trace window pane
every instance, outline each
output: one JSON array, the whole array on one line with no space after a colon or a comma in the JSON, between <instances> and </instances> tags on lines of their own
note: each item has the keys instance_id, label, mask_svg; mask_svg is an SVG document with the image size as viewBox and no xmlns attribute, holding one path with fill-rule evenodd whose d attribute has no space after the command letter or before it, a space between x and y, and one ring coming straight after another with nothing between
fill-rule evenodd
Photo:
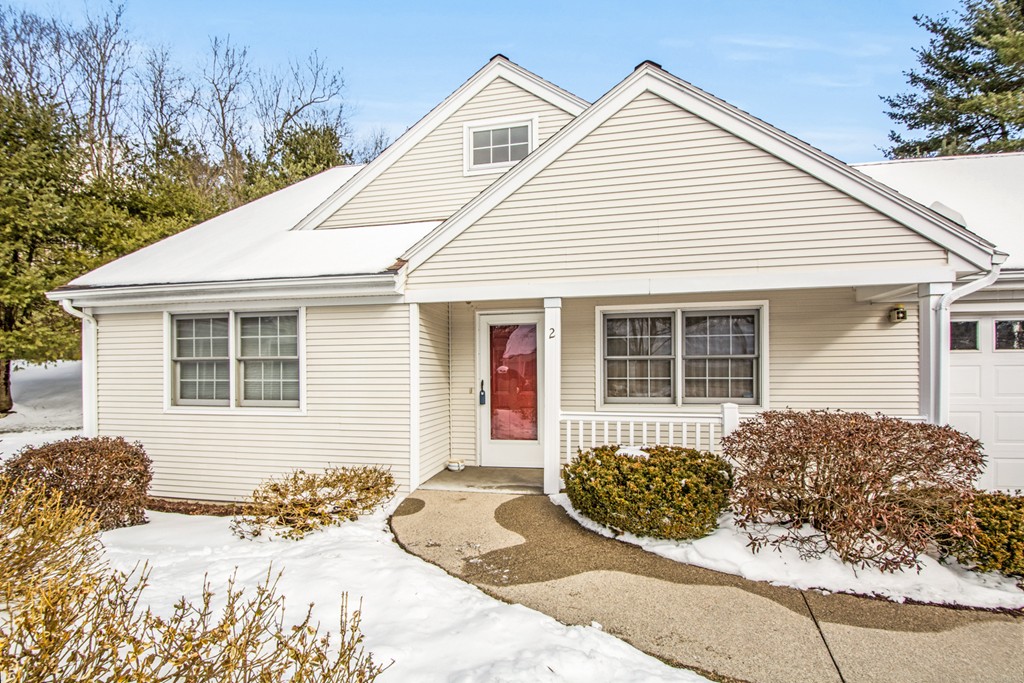
<instances>
[{"instance_id":1,"label":"window pane","mask_svg":"<svg viewBox=\"0 0 1024 683\"><path fill-rule=\"evenodd\" d=\"M750 399L754 398L753 389L753 380L742 379L738 380L734 378L731 382L731 398L745 398Z\"/></svg>"},{"instance_id":2,"label":"window pane","mask_svg":"<svg viewBox=\"0 0 1024 683\"><path fill-rule=\"evenodd\" d=\"M755 329L754 316L752 315L739 315L737 316L732 316L732 330L733 334L742 335L753 335Z\"/></svg>"},{"instance_id":3,"label":"window pane","mask_svg":"<svg viewBox=\"0 0 1024 683\"><path fill-rule=\"evenodd\" d=\"M620 360L608 360L606 363L606 376L610 378L625 378L627 375L627 362Z\"/></svg>"},{"instance_id":4,"label":"window pane","mask_svg":"<svg viewBox=\"0 0 1024 683\"><path fill-rule=\"evenodd\" d=\"M652 397L667 398L671 398L672 394L672 386L670 380L652 379L650 382L650 394Z\"/></svg>"},{"instance_id":5,"label":"window pane","mask_svg":"<svg viewBox=\"0 0 1024 683\"><path fill-rule=\"evenodd\" d=\"M194 340L194 357L212 357L212 340L208 338L198 338Z\"/></svg>"},{"instance_id":6,"label":"window pane","mask_svg":"<svg viewBox=\"0 0 1024 683\"><path fill-rule=\"evenodd\" d=\"M754 359L733 359L731 362L731 377L754 378Z\"/></svg>"},{"instance_id":7,"label":"window pane","mask_svg":"<svg viewBox=\"0 0 1024 683\"><path fill-rule=\"evenodd\" d=\"M510 146L510 159L513 161L520 161L528 155L528 145L524 144L519 144Z\"/></svg>"},{"instance_id":8,"label":"window pane","mask_svg":"<svg viewBox=\"0 0 1024 683\"><path fill-rule=\"evenodd\" d=\"M627 335L627 320L623 318L608 318L606 321L606 334L609 336L616 336L623 337Z\"/></svg>"},{"instance_id":9,"label":"window pane","mask_svg":"<svg viewBox=\"0 0 1024 683\"><path fill-rule=\"evenodd\" d=\"M508 145L509 143L509 128L500 128L491 130L491 146Z\"/></svg>"},{"instance_id":10,"label":"window pane","mask_svg":"<svg viewBox=\"0 0 1024 683\"><path fill-rule=\"evenodd\" d=\"M652 360L650 363L650 367L649 372L651 377L664 378L671 379L672 375L672 361L668 360Z\"/></svg>"},{"instance_id":11,"label":"window pane","mask_svg":"<svg viewBox=\"0 0 1024 683\"><path fill-rule=\"evenodd\" d=\"M473 131L473 145L474 149L490 146L490 130L486 131Z\"/></svg>"},{"instance_id":12,"label":"window pane","mask_svg":"<svg viewBox=\"0 0 1024 683\"><path fill-rule=\"evenodd\" d=\"M194 356L194 340L190 338L188 339L182 339L178 338L176 346L176 356L185 358Z\"/></svg>"},{"instance_id":13,"label":"window pane","mask_svg":"<svg viewBox=\"0 0 1024 683\"><path fill-rule=\"evenodd\" d=\"M708 335L708 321L707 317L701 316L686 316L685 321L685 335Z\"/></svg>"},{"instance_id":14,"label":"window pane","mask_svg":"<svg viewBox=\"0 0 1024 683\"><path fill-rule=\"evenodd\" d=\"M644 355L649 355L650 351L650 339L647 337L630 337L628 347L629 355L633 356Z\"/></svg>"},{"instance_id":15,"label":"window pane","mask_svg":"<svg viewBox=\"0 0 1024 683\"><path fill-rule=\"evenodd\" d=\"M954 321L950 323L950 350L978 350L978 321Z\"/></svg>"},{"instance_id":16,"label":"window pane","mask_svg":"<svg viewBox=\"0 0 1024 683\"><path fill-rule=\"evenodd\" d=\"M297 338L292 336L290 337L286 336L279 339L279 354L282 356L298 356L297 347Z\"/></svg>"},{"instance_id":17,"label":"window pane","mask_svg":"<svg viewBox=\"0 0 1024 683\"><path fill-rule=\"evenodd\" d=\"M708 355L708 337L687 337L685 340L685 355Z\"/></svg>"},{"instance_id":18,"label":"window pane","mask_svg":"<svg viewBox=\"0 0 1024 683\"><path fill-rule=\"evenodd\" d=\"M492 163L502 163L510 160L509 153L509 149L506 145L502 147L495 147L491 149L492 157Z\"/></svg>"},{"instance_id":19,"label":"window pane","mask_svg":"<svg viewBox=\"0 0 1024 683\"><path fill-rule=\"evenodd\" d=\"M729 392L729 379L709 379L708 382L707 397L726 398L730 397Z\"/></svg>"},{"instance_id":20,"label":"window pane","mask_svg":"<svg viewBox=\"0 0 1024 683\"><path fill-rule=\"evenodd\" d=\"M731 331L731 321L729 316L712 316L708 318L709 328L709 333L713 335L718 335L729 334Z\"/></svg>"},{"instance_id":21,"label":"window pane","mask_svg":"<svg viewBox=\"0 0 1024 683\"><path fill-rule=\"evenodd\" d=\"M729 377L730 373L730 360L707 360L707 372L709 377Z\"/></svg>"},{"instance_id":22,"label":"window pane","mask_svg":"<svg viewBox=\"0 0 1024 683\"><path fill-rule=\"evenodd\" d=\"M259 355L259 337L241 337L241 355L244 357L255 357Z\"/></svg>"},{"instance_id":23,"label":"window pane","mask_svg":"<svg viewBox=\"0 0 1024 683\"><path fill-rule=\"evenodd\" d=\"M648 397L648 384L647 380L635 380L631 379L628 383L629 391L629 397L633 398Z\"/></svg>"},{"instance_id":24,"label":"window pane","mask_svg":"<svg viewBox=\"0 0 1024 683\"><path fill-rule=\"evenodd\" d=\"M607 382L607 396L613 398L625 398L627 395L627 381L624 379L609 379Z\"/></svg>"},{"instance_id":25,"label":"window pane","mask_svg":"<svg viewBox=\"0 0 1024 683\"><path fill-rule=\"evenodd\" d=\"M279 334L283 336L289 335L294 337L297 333L297 316L281 316L278 321L279 327Z\"/></svg>"},{"instance_id":26,"label":"window pane","mask_svg":"<svg viewBox=\"0 0 1024 683\"><path fill-rule=\"evenodd\" d=\"M703 398L707 396L705 379L687 379L685 383L685 396L693 398Z\"/></svg>"},{"instance_id":27,"label":"window pane","mask_svg":"<svg viewBox=\"0 0 1024 683\"><path fill-rule=\"evenodd\" d=\"M623 338L609 338L607 341L607 354L610 356L627 356L627 340Z\"/></svg>"},{"instance_id":28,"label":"window pane","mask_svg":"<svg viewBox=\"0 0 1024 683\"><path fill-rule=\"evenodd\" d=\"M731 337L725 336L710 336L708 339L708 355L729 355L731 352Z\"/></svg>"},{"instance_id":29,"label":"window pane","mask_svg":"<svg viewBox=\"0 0 1024 683\"><path fill-rule=\"evenodd\" d=\"M995 322L995 346L996 350L1020 350L1024 349L1024 320L1001 320Z\"/></svg>"},{"instance_id":30,"label":"window pane","mask_svg":"<svg viewBox=\"0 0 1024 683\"><path fill-rule=\"evenodd\" d=\"M483 165L491 163L490 156L490 148L485 148L479 149L475 149L473 153L473 165Z\"/></svg>"},{"instance_id":31,"label":"window pane","mask_svg":"<svg viewBox=\"0 0 1024 683\"><path fill-rule=\"evenodd\" d=\"M194 337L194 327L192 319L176 320L176 333L179 338L186 337Z\"/></svg>"},{"instance_id":32,"label":"window pane","mask_svg":"<svg viewBox=\"0 0 1024 683\"><path fill-rule=\"evenodd\" d=\"M735 355L750 355L755 353L755 343L753 335L733 336L732 353Z\"/></svg>"},{"instance_id":33,"label":"window pane","mask_svg":"<svg viewBox=\"0 0 1024 683\"><path fill-rule=\"evenodd\" d=\"M514 144L517 143L528 143L528 126L522 125L524 126L518 126L511 128L509 132L510 136L510 142Z\"/></svg>"}]
</instances>

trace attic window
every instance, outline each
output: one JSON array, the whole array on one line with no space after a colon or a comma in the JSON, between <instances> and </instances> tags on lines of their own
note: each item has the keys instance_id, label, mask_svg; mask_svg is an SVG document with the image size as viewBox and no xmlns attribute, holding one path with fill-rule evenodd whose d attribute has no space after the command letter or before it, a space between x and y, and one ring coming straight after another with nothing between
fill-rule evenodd
<instances>
[{"instance_id":1,"label":"attic window","mask_svg":"<svg viewBox=\"0 0 1024 683\"><path fill-rule=\"evenodd\" d=\"M535 147L535 123L532 119L523 120L475 123L466 126L465 134L466 138L465 151L466 160L465 169L468 174L506 169L526 157Z\"/></svg>"}]
</instances>

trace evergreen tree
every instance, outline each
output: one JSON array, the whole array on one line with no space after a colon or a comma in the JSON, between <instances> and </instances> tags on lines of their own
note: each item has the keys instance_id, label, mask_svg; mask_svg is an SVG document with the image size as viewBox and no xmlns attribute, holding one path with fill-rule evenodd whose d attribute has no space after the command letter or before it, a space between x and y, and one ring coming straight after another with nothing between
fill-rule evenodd
<instances>
[{"instance_id":1,"label":"evergreen tree","mask_svg":"<svg viewBox=\"0 0 1024 683\"><path fill-rule=\"evenodd\" d=\"M77 320L66 315L58 305L45 299L45 293L97 265L112 246L110 229L118 224L118 216L84 182L85 154L68 119L57 105L35 102L18 95L0 94L0 415L12 407L10 388L11 359L45 362L79 356Z\"/></svg>"},{"instance_id":2,"label":"evergreen tree","mask_svg":"<svg viewBox=\"0 0 1024 683\"><path fill-rule=\"evenodd\" d=\"M963 8L957 13L935 17L914 16L915 22L932 34L928 44L916 51L920 67L905 73L912 92L882 98L889 109L887 116L910 131L906 136L895 131L888 134L892 146L885 150L889 158L900 158L1024 150L1024 0L964 0Z\"/></svg>"}]
</instances>

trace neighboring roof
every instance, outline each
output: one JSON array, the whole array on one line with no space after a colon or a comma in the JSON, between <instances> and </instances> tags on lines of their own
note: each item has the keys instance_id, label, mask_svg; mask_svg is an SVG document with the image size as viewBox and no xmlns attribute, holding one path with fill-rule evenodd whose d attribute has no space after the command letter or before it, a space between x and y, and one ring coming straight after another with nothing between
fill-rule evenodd
<instances>
[{"instance_id":1,"label":"neighboring roof","mask_svg":"<svg viewBox=\"0 0 1024 683\"><path fill-rule=\"evenodd\" d=\"M291 230L306 214L355 175L361 166L345 166L334 168L242 206L114 261L74 280L63 289L232 281L321 276L374 274L388 271L404 251L439 224L432 222L319 231L297 231Z\"/></svg>"},{"instance_id":2,"label":"neighboring roof","mask_svg":"<svg viewBox=\"0 0 1024 683\"><path fill-rule=\"evenodd\" d=\"M993 245L942 215L906 198L890 188L876 182L823 152L682 80L650 62L643 62L631 74L553 136L536 151L504 174L483 192L448 219L404 255L411 272L482 217L643 92L649 91L766 151L847 194L936 243L978 269L991 268L994 250Z\"/></svg>"},{"instance_id":3,"label":"neighboring roof","mask_svg":"<svg viewBox=\"0 0 1024 683\"><path fill-rule=\"evenodd\" d=\"M1001 250L1010 253L1003 269L1024 269L1024 152L965 156L939 157L857 164L852 165L864 173L922 204L930 206L937 202L963 215L967 228L991 241Z\"/></svg>"},{"instance_id":4,"label":"neighboring roof","mask_svg":"<svg viewBox=\"0 0 1024 683\"><path fill-rule=\"evenodd\" d=\"M497 54L461 86L411 127L382 153L367 165L344 187L339 189L312 210L295 228L302 230L315 229L384 172L388 168L491 83L500 77L574 116L578 115L589 106L588 102L524 69L501 54Z\"/></svg>"}]
</instances>

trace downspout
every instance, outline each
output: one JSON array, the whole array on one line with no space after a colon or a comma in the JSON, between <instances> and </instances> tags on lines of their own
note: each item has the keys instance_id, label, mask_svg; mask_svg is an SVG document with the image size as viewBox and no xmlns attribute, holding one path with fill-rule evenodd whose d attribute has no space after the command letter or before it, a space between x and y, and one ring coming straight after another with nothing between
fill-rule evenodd
<instances>
[{"instance_id":1,"label":"downspout","mask_svg":"<svg viewBox=\"0 0 1024 683\"><path fill-rule=\"evenodd\" d=\"M82 320L82 390L83 432L86 437L97 436L98 428L97 383L97 323L94 317L83 310L74 308L70 299L61 299L60 302L63 309L71 315Z\"/></svg>"},{"instance_id":2,"label":"downspout","mask_svg":"<svg viewBox=\"0 0 1024 683\"><path fill-rule=\"evenodd\" d=\"M942 425L949 424L949 387L948 383L950 359L949 355L950 335L950 310L951 304L962 298L994 283L1000 276L1002 265L1009 255L1001 252L994 252L992 262L992 268L983 276L943 294L935 304L938 345L938 362L937 384L935 388L935 423Z\"/></svg>"}]
</instances>

